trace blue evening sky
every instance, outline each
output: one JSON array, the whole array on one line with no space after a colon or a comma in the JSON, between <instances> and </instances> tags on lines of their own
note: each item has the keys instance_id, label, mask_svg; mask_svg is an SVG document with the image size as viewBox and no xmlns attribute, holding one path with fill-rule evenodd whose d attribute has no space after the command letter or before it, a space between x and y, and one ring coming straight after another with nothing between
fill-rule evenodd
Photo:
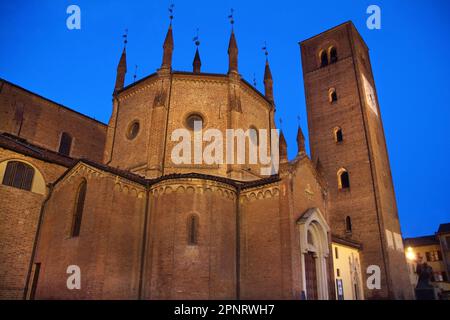
<instances>
[{"instance_id":1,"label":"blue evening sky","mask_svg":"<svg viewBox=\"0 0 450 320\"><path fill-rule=\"evenodd\" d=\"M175 45L173 66L177 70L191 70L195 48L192 39L196 32L196 28L200 28L202 68L205 72L225 73L227 69L227 50L230 28L227 18L231 7L235 9L235 28L239 49L239 69L244 78L252 83L255 74L258 90L263 90L264 55L261 49L266 40L269 48L277 111L277 124L282 117L282 128L288 142L290 159L297 153L295 139L299 115L302 128L307 134L306 111L298 42L351 19L369 46L388 146L402 227L405 237L433 234L440 223L450 222L449 172L450 72L450 2L445 0L421 1L408 0L284 1L179 1L175 3L174 35ZM106 123L111 113L111 95L114 85L116 68L122 48L122 37L125 27L129 29L127 84L132 83L136 64L138 79L153 73L161 64L162 44L168 25L168 1L70 0L44 0L12 1L0 0L0 77ZM374 3L381 7L382 30L369 30L366 26L366 7ZM81 30L67 30L66 25L66 7L76 3L81 9Z\"/></svg>"}]
</instances>

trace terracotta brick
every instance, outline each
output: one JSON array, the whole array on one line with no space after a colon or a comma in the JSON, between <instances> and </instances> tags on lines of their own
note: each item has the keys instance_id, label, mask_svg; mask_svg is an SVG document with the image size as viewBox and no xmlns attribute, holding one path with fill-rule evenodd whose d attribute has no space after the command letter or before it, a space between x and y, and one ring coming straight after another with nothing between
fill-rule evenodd
<instances>
[{"instance_id":1,"label":"terracotta brick","mask_svg":"<svg viewBox=\"0 0 450 320\"><path fill-rule=\"evenodd\" d=\"M329 216L334 234L344 237L350 236L345 229L345 218L351 216L353 226L351 238L361 242L364 247L361 256L363 271L370 265L379 265L382 270L382 290L365 290L366 298L411 298L412 293L408 282L405 258L402 250L393 250L387 247L384 229L401 234L388 157L379 107L373 113L366 101L365 96L363 74L373 88L375 88L367 47L351 22L339 26L301 43L302 56L308 117L311 154L315 162L319 159L324 169L324 174L329 186L330 200ZM338 61L325 67L320 67L320 51L335 47L338 53ZM350 190L338 190L337 171L344 167L350 174ZM343 143L335 143L333 129L338 126L343 129ZM336 89L338 100L334 103L329 102L328 92L331 87Z\"/></svg>"}]
</instances>

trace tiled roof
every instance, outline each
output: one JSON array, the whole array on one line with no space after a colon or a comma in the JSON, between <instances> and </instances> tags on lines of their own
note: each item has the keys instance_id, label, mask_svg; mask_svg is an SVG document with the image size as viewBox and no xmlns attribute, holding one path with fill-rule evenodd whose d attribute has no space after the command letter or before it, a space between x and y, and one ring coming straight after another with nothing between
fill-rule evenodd
<instances>
[{"instance_id":1,"label":"tiled roof","mask_svg":"<svg viewBox=\"0 0 450 320\"><path fill-rule=\"evenodd\" d=\"M101 170L111 173L140 184L144 186L150 186L162 181L176 179L181 179L185 178L209 180L224 183L241 190L264 185L280 181L279 175L275 175L254 181L240 181L224 177L217 176L198 173L172 174L166 175L153 179L148 179L132 172L120 169L86 159L76 159L61 154L35 145L30 143L24 139L5 133L0 133L0 147L14 151L22 154L28 156L48 162L58 164L72 169L77 163L81 162ZM62 179L63 174L55 183Z\"/></svg>"},{"instance_id":2,"label":"tiled roof","mask_svg":"<svg viewBox=\"0 0 450 320\"><path fill-rule=\"evenodd\" d=\"M82 159L79 161L97 168L120 176L143 185L150 186L163 181L177 179L200 179L214 181L227 184L236 188L242 189L246 189L276 182L280 180L278 176L276 175L266 178L254 181L244 182L223 177L217 176L198 173L177 173L165 175L154 179L147 179L139 175L130 172L94 162L90 160Z\"/></svg>"},{"instance_id":3,"label":"tiled roof","mask_svg":"<svg viewBox=\"0 0 450 320\"><path fill-rule=\"evenodd\" d=\"M20 153L24 155L48 162L53 163L67 167L71 167L76 164L77 160L73 158L63 155L45 148L37 146L28 142L27 140L11 135L7 133L0 133L0 147Z\"/></svg>"},{"instance_id":4,"label":"tiled roof","mask_svg":"<svg viewBox=\"0 0 450 320\"><path fill-rule=\"evenodd\" d=\"M432 245L439 244L439 242L435 235L428 235L430 236L425 236L412 238L408 238L404 239L404 245L413 247L422 246Z\"/></svg>"},{"instance_id":5,"label":"tiled roof","mask_svg":"<svg viewBox=\"0 0 450 320\"><path fill-rule=\"evenodd\" d=\"M333 242L346 246L354 248L360 250L362 249L362 244L359 242L355 240L347 238L345 238L332 234L332 242Z\"/></svg>"},{"instance_id":6,"label":"tiled roof","mask_svg":"<svg viewBox=\"0 0 450 320\"><path fill-rule=\"evenodd\" d=\"M446 223L444 224L440 224L437 234L438 232L438 234L443 233L450 233L450 223Z\"/></svg>"}]
</instances>

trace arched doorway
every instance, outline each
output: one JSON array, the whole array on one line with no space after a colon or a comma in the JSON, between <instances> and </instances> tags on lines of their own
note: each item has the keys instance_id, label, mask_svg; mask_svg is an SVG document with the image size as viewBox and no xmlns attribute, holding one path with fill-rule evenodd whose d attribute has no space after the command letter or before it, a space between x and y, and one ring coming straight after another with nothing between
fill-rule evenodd
<instances>
[{"instance_id":1,"label":"arched doorway","mask_svg":"<svg viewBox=\"0 0 450 320\"><path fill-rule=\"evenodd\" d=\"M328 237L329 227L318 208L312 208L304 213L297 222L299 229L301 257L303 290L307 300L324 300L328 299L328 272L327 261L329 254L329 244Z\"/></svg>"}]
</instances>

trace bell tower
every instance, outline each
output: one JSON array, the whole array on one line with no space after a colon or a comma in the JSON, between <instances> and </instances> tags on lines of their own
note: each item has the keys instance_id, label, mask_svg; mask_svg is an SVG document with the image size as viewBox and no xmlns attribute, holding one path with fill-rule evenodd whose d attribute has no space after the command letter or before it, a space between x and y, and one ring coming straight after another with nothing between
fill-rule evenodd
<instances>
[{"instance_id":1,"label":"bell tower","mask_svg":"<svg viewBox=\"0 0 450 320\"><path fill-rule=\"evenodd\" d=\"M320 164L328 184L330 199L329 211L332 233L337 236L357 241L362 244L361 261L366 299L375 298L388 298L399 299L412 297L412 289L409 282L391 173L380 110L367 46L354 26L352 22L347 22L300 43L308 118L311 155L313 161ZM368 288L366 279L373 273L367 273L368 266L378 266L380 270L381 288Z\"/></svg>"}]
</instances>

